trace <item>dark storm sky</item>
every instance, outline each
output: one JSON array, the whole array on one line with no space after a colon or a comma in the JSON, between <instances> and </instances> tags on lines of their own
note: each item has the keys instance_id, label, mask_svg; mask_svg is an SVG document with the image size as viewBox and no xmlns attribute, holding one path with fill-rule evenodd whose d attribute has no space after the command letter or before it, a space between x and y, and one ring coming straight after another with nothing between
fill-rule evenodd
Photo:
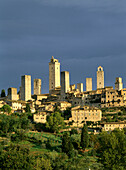
<instances>
[{"instance_id":1,"label":"dark storm sky","mask_svg":"<svg viewBox=\"0 0 126 170\"><path fill-rule=\"evenodd\" d=\"M7 89L10 87L15 87L19 89L21 82L21 75L28 74L32 75L32 82L34 78L42 78L42 93L48 92L48 71L48 64L52 55L60 61L61 65L61 71L65 70L70 72L70 76L71 84L83 82L85 87L85 77L93 77L93 89L96 89L96 71L98 66L100 65L104 67L105 75L105 86L114 86L115 78L119 76L123 78L124 86L126 88L126 0L0 0L0 89Z\"/></svg>"}]
</instances>

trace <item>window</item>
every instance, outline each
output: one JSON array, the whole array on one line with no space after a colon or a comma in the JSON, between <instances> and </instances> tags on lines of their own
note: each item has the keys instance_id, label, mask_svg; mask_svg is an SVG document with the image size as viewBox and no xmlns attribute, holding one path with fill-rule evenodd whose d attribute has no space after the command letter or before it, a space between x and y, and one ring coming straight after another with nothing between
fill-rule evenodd
<instances>
[{"instance_id":1,"label":"window","mask_svg":"<svg viewBox=\"0 0 126 170\"><path fill-rule=\"evenodd\" d=\"M87 117L84 118L87 119Z\"/></svg>"}]
</instances>

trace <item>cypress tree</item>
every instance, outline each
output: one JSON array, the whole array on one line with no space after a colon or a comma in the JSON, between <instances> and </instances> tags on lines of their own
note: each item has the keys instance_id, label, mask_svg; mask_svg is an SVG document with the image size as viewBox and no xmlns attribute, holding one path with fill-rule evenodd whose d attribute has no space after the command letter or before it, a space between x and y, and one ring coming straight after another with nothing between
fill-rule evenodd
<instances>
[{"instance_id":1,"label":"cypress tree","mask_svg":"<svg viewBox=\"0 0 126 170\"><path fill-rule=\"evenodd\" d=\"M5 90L3 88L1 92L1 97L6 97Z\"/></svg>"},{"instance_id":2,"label":"cypress tree","mask_svg":"<svg viewBox=\"0 0 126 170\"><path fill-rule=\"evenodd\" d=\"M87 148L89 144L89 140L88 129L86 124L85 123L82 129L81 138L81 146L83 149Z\"/></svg>"}]
</instances>

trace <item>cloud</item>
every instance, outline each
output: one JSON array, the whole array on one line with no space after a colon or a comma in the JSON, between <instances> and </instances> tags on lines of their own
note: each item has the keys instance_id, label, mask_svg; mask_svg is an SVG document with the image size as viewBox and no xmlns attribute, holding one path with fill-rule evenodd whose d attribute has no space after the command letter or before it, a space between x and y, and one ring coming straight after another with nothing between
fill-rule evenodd
<instances>
[{"instance_id":1,"label":"cloud","mask_svg":"<svg viewBox=\"0 0 126 170\"><path fill-rule=\"evenodd\" d=\"M106 85L113 84L115 77L119 73L125 77L124 73L126 70L123 63L126 63L126 50L125 46L126 42L126 24L125 20L126 12L125 8L126 4L125 0L85 0L19 0L0 0L0 60L1 58L0 67L0 77L2 81L0 85L0 89L5 88L7 89L9 85L19 87L20 81L20 75L30 73L34 77L32 78L42 77L43 83L43 92L48 90L48 64L52 55L57 58L58 58L62 65L62 70L66 69L70 69L72 83L80 82L87 75L91 75L95 80L95 76L94 72L99 64L105 66L105 70L109 70L113 66L113 74L109 74L108 84Z\"/></svg>"}]
</instances>

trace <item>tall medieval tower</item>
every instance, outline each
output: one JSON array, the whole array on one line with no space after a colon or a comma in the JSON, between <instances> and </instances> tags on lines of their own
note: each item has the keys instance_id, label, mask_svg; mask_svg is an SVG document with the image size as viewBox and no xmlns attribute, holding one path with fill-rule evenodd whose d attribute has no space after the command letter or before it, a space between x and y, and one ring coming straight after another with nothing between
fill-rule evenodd
<instances>
[{"instance_id":1,"label":"tall medieval tower","mask_svg":"<svg viewBox=\"0 0 126 170\"><path fill-rule=\"evenodd\" d=\"M121 77L117 77L116 79L115 86L115 90L119 90L123 89L122 77L121 79Z\"/></svg>"},{"instance_id":2,"label":"tall medieval tower","mask_svg":"<svg viewBox=\"0 0 126 170\"><path fill-rule=\"evenodd\" d=\"M29 75L23 75L25 76L21 76L21 100L26 101L30 100L31 98L31 76Z\"/></svg>"},{"instance_id":3,"label":"tall medieval tower","mask_svg":"<svg viewBox=\"0 0 126 170\"><path fill-rule=\"evenodd\" d=\"M60 64L57 59L54 59L53 55L49 64L49 91L53 90L57 87L60 87Z\"/></svg>"},{"instance_id":4,"label":"tall medieval tower","mask_svg":"<svg viewBox=\"0 0 126 170\"><path fill-rule=\"evenodd\" d=\"M39 95L41 94L41 79L34 79L34 94Z\"/></svg>"},{"instance_id":5,"label":"tall medieval tower","mask_svg":"<svg viewBox=\"0 0 126 170\"><path fill-rule=\"evenodd\" d=\"M104 88L104 74L103 67L99 66L97 72L97 89L102 88Z\"/></svg>"},{"instance_id":6,"label":"tall medieval tower","mask_svg":"<svg viewBox=\"0 0 126 170\"><path fill-rule=\"evenodd\" d=\"M69 76L69 72L67 71L62 71L61 74L61 95L62 95L70 91L70 85Z\"/></svg>"}]
</instances>

